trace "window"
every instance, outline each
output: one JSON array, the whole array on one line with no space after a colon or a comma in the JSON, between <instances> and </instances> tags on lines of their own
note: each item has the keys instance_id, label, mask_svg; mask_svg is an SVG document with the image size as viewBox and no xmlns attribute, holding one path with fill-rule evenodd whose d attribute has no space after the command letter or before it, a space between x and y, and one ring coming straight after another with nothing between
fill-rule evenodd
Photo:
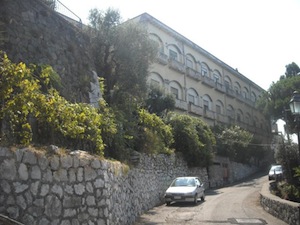
<instances>
[{"instance_id":1,"label":"window","mask_svg":"<svg viewBox=\"0 0 300 225\"><path fill-rule=\"evenodd\" d=\"M228 89L232 88L231 81L229 77L227 75L224 79L224 84L226 88L227 89Z\"/></svg>"},{"instance_id":2,"label":"window","mask_svg":"<svg viewBox=\"0 0 300 225\"><path fill-rule=\"evenodd\" d=\"M221 76L219 72L218 71L214 71L213 76L214 82L217 83L221 83Z\"/></svg>"},{"instance_id":3,"label":"window","mask_svg":"<svg viewBox=\"0 0 300 225\"><path fill-rule=\"evenodd\" d=\"M203 98L203 106L206 113L207 110L211 110L212 104L211 106L212 102L211 99L208 95L204 95Z\"/></svg>"},{"instance_id":4,"label":"window","mask_svg":"<svg viewBox=\"0 0 300 225\"><path fill-rule=\"evenodd\" d=\"M176 98L174 99L179 99L179 94L178 89L177 89L173 87L171 87L171 94Z\"/></svg>"},{"instance_id":5,"label":"window","mask_svg":"<svg viewBox=\"0 0 300 225\"><path fill-rule=\"evenodd\" d=\"M217 100L216 103L216 113L219 114L223 114L223 107L224 107L222 102L219 100Z\"/></svg>"},{"instance_id":6,"label":"window","mask_svg":"<svg viewBox=\"0 0 300 225\"><path fill-rule=\"evenodd\" d=\"M178 56L177 52L174 51L170 49L169 51L169 55L170 59L178 61Z\"/></svg>"},{"instance_id":7,"label":"window","mask_svg":"<svg viewBox=\"0 0 300 225\"><path fill-rule=\"evenodd\" d=\"M249 95L249 92L247 88L245 86L242 94L245 99L247 99Z\"/></svg>"},{"instance_id":8,"label":"window","mask_svg":"<svg viewBox=\"0 0 300 225\"><path fill-rule=\"evenodd\" d=\"M252 122L252 118L250 114L248 112L245 116L245 123L249 124L250 125L254 124Z\"/></svg>"},{"instance_id":9,"label":"window","mask_svg":"<svg viewBox=\"0 0 300 225\"><path fill-rule=\"evenodd\" d=\"M216 112L217 114L221 114L221 106L220 105L216 105Z\"/></svg>"},{"instance_id":10,"label":"window","mask_svg":"<svg viewBox=\"0 0 300 225\"><path fill-rule=\"evenodd\" d=\"M241 116L239 112L237 114L237 121L240 122L241 122Z\"/></svg>"},{"instance_id":11,"label":"window","mask_svg":"<svg viewBox=\"0 0 300 225\"><path fill-rule=\"evenodd\" d=\"M203 63L201 63L201 75L204 76L209 76L208 73L208 67Z\"/></svg>"},{"instance_id":12,"label":"window","mask_svg":"<svg viewBox=\"0 0 300 225\"><path fill-rule=\"evenodd\" d=\"M242 122L243 120L243 114L241 110L238 110L237 113L237 120L238 122Z\"/></svg>"},{"instance_id":13,"label":"window","mask_svg":"<svg viewBox=\"0 0 300 225\"><path fill-rule=\"evenodd\" d=\"M205 100L203 100L204 109L204 113L206 113L209 109L209 101Z\"/></svg>"},{"instance_id":14,"label":"window","mask_svg":"<svg viewBox=\"0 0 300 225\"><path fill-rule=\"evenodd\" d=\"M157 35L153 33L150 33L150 39L154 41L157 45L159 50L159 52L164 53L164 46L162 41L160 37Z\"/></svg>"},{"instance_id":15,"label":"window","mask_svg":"<svg viewBox=\"0 0 300 225\"><path fill-rule=\"evenodd\" d=\"M256 102L257 99L255 93L253 91L251 94L251 100L254 102Z\"/></svg>"},{"instance_id":16,"label":"window","mask_svg":"<svg viewBox=\"0 0 300 225\"><path fill-rule=\"evenodd\" d=\"M188 88L187 95L187 100L188 102L193 104L195 105L199 105L198 98L199 100L198 95L198 94L195 89L191 88L189 90Z\"/></svg>"},{"instance_id":17,"label":"window","mask_svg":"<svg viewBox=\"0 0 300 225\"><path fill-rule=\"evenodd\" d=\"M153 87L159 87L160 85L159 81L152 79L151 80L150 85Z\"/></svg>"},{"instance_id":18,"label":"window","mask_svg":"<svg viewBox=\"0 0 300 225\"><path fill-rule=\"evenodd\" d=\"M234 119L234 109L230 104L227 108L227 114L229 118Z\"/></svg>"},{"instance_id":19,"label":"window","mask_svg":"<svg viewBox=\"0 0 300 225\"><path fill-rule=\"evenodd\" d=\"M186 58L186 66L193 69L193 62L190 58Z\"/></svg>"},{"instance_id":20,"label":"window","mask_svg":"<svg viewBox=\"0 0 300 225\"><path fill-rule=\"evenodd\" d=\"M195 96L194 96L190 94L188 94L188 102L194 104L195 104Z\"/></svg>"},{"instance_id":21,"label":"window","mask_svg":"<svg viewBox=\"0 0 300 225\"><path fill-rule=\"evenodd\" d=\"M240 90L241 90L239 83L236 82L234 88L235 93L238 95L240 94Z\"/></svg>"}]
</instances>

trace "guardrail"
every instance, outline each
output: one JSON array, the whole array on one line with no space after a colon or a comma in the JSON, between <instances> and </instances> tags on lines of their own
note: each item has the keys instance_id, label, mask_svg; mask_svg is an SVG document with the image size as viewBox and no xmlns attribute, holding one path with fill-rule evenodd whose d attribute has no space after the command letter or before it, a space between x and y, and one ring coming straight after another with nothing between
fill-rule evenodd
<instances>
[{"instance_id":1,"label":"guardrail","mask_svg":"<svg viewBox=\"0 0 300 225\"><path fill-rule=\"evenodd\" d=\"M54 0L55 2L55 11L56 11L61 14L81 24L82 24L82 21L80 17L76 14L60 1L58 0Z\"/></svg>"}]
</instances>

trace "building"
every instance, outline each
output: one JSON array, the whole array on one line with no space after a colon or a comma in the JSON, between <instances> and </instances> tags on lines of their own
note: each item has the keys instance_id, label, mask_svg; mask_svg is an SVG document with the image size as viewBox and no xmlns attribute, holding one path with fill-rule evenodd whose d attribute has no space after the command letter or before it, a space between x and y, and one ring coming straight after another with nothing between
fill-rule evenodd
<instances>
[{"instance_id":1,"label":"building","mask_svg":"<svg viewBox=\"0 0 300 225\"><path fill-rule=\"evenodd\" d=\"M176 110L180 112L200 117L211 126L218 125L237 125L250 132L263 143L270 143L271 131L270 123L255 106L257 100L261 97L264 90L246 77L216 57L164 24L147 13L134 17L133 21L141 23L147 28L150 38L157 42L159 46L159 53L156 61L151 67L149 79L149 83L153 85L159 85L169 92L173 94L176 100Z\"/></svg>"}]
</instances>

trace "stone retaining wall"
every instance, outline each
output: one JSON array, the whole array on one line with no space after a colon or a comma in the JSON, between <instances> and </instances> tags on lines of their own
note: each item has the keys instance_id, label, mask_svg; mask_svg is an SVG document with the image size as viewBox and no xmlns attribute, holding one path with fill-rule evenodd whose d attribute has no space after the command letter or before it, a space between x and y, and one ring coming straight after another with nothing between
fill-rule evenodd
<instances>
[{"instance_id":1,"label":"stone retaining wall","mask_svg":"<svg viewBox=\"0 0 300 225\"><path fill-rule=\"evenodd\" d=\"M299 216L299 203L297 203L285 200L278 197L270 193L269 187L269 183L267 183L263 185L260 195L260 202L263 208L269 213L290 225L299 225L300 223Z\"/></svg>"},{"instance_id":2,"label":"stone retaining wall","mask_svg":"<svg viewBox=\"0 0 300 225\"><path fill-rule=\"evenodd\" d=\"M0 213L26 225L128 225L133 224L137 217L146 211L164 202L163 195L171 180L178 176L199 176L208 188L209 183L207 170L203 168L188 168L182 157L174 155L159 155L151 156L135 152L135 165L130 168L126 165L120 163L97 158L82 151L62 152L57 148L52 147L47 150L17 149L0 148Z\"/></svg>"},{"instance_id":3,"label":"stone retaining wall","mask_svg":"<svg viewBox=\"0 0 300 225\"><path fill-rule=\"evenodd\" d=\"M91 52L91 47L90 38L84 33L82 29L77 28L57 13L49 8L39 0L1 0L0 15L0 50L5 51L10 59L16 63L23 62L27 64L35 64L39 65L44 64L52 66L61 78L63 87L60 93L66 98L72 101L89 103L98 100L100 94L98 89L90 87L90 82L97 84L98 80L94 73L95 66Z\"/></svg>"},{"instance_id":4,"label":"stone retaining wall","mask_svg":"<svg viewBox=\"0 0 300 225\"><path fill-rule=\"evenodd\" d=\"M5 148L0 148L0 213L8 216L27 225L68 224L76 225L93 224L98 225L107 224L121 225L132 224L137 216L155 206L162 203L164 191L173 177L184 175L199 175L207 184L207 175L206 170L201 168L189 170L184 161L174 155L170 156L161 155L152 157L145 155L139 155L139 162L137 166L131 169L127 166L120 163L106 160L101 160L81 151L77 151L60 155L52 153L27 149L20 149L12 150Z\"/></svg>"}]
</instances>

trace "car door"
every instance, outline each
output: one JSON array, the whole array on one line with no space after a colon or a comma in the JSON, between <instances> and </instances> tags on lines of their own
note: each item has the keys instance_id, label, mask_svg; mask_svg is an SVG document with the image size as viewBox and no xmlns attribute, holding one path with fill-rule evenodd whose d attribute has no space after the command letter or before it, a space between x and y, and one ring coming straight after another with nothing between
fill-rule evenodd
<instances>
[{"instance_id":1,"label":"car door","mask_svg":"<svg viewBox=\"0 0 300 225\"><path fill-rule=\"evenodd\" d=\"M202 196L203 196L204 189L202 184L198 178L195 179L195 180L197 187L197 192L199 197Z\"/></svg>"}]
</instances>

